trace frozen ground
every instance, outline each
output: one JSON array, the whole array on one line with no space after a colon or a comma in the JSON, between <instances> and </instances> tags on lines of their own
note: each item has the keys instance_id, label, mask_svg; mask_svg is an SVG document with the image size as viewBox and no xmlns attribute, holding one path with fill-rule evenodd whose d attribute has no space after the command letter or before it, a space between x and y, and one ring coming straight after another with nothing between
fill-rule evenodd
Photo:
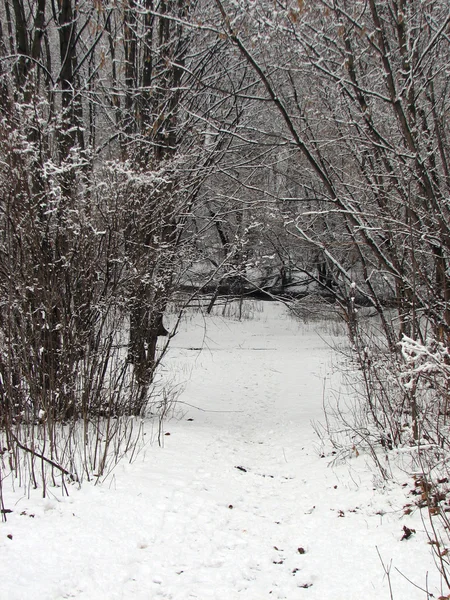
<instances>
[{"instance_id":1,"label":"frozen ground","mask_svg":"<svg viewBox=\"0 0 450 600\"><path fill-rule=\"evenodd\" d=\"M316 332L313 325L300 325L287 317L282 306L269 303L255 305L253 318L242 322L218 316L205 320L199 314L188 318L175 338L165 366L167 378L185 383L177 417L165 424L164 448L149 444L131 465L124 460L101 486L72 487L69 498L62 498L57 489L49 499L41 499L37 490L28 495L5 484L6 507L13 510L0 528L0 596L1 600L112 599L232 600L236 599L379 600L392 598L378 554L391 569L392 597L397 600L416 600L428 597L405 578L424 588L426 584L437 599L441 592L419 512L404 517L403 510L412 481L405 473L406 487L382 485L363 454L331 469L331 455L321 458L321 444L310 423L321 419L324 381L328 390L338 381L331 368L330 331ZM410 539L401 541L403 524L417 531ZM155 426L148 422L148 438L154 440Z\"/></svg>"}]
</instances>

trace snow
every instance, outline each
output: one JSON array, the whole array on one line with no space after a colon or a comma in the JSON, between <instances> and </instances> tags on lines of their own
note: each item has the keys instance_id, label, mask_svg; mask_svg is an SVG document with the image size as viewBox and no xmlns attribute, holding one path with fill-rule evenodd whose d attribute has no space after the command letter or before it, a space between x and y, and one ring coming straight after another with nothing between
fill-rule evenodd
<instances>
[{"instance_id":1,"label":"snow","mask_svg":"<svg viewBox=\"0 0 450 600\"><path fill-rule=\"evenodd\" d=\"M426 593L413 586L405 577L439 597L440 583L419 510L403 515L412 484L407 472L402 475L406 487L383 483L366 455L356 453L344 463L331 465L333 457L318 437L310 422L322 420L323 397L339 385L339 377L333 366L333 343L339 340L330 327L301 324L287 316L285 307L275 303L247 303L243 321L221 314L206 318L198 313L188 315L174 339L164 366L164 378L174 386L183 385L174 417L164 424L163 449L155 443L158 424L150 420L146 424L148 443L131 465L124 459L101 485L71 486L69 498L53 487L48 498L41 498L41 490L24 490L3 481L7 522L0 525L0 557L1 598L7 600L80 598L88 600L139 599L205 600L262 599L354 600L391 598L388 583L379 556L390 571L394 598L412 600L426 598ZM404 525L417 531L410 539L401 541Z\"/></svg>"}]
</instances>

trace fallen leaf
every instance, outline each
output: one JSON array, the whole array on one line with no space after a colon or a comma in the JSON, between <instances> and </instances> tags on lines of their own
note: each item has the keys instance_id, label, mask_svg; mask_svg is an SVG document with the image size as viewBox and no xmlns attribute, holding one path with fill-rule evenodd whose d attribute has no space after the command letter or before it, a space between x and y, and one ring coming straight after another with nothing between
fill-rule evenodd
<instances>
[{"instance_id":1,"label":"fallen leaf","mask_svg":"<svg viewBox=\"0 0 450 600\"><path fill-rule=\"evenodd\" d=\"M403 528L404 533L401 539L401 541L409 539L412 535L413 534L417 532L414 529L410 528L409 528L405 525Z\"/></svg>"}]
</instances>

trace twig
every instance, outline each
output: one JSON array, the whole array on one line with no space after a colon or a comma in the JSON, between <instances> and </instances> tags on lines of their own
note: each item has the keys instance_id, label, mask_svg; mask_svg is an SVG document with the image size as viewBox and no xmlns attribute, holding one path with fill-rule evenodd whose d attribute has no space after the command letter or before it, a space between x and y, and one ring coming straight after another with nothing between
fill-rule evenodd
<instances>
[{"instance_id":1,"label":"twig","mask_svg":"<svg viewBox=\"0 0 450 600\"><path fill-rule=\"evenodd\" d=\"M46 462L52 466L60 470L62 473L71 477L74 477L72 473L71 473L63 467L51 459L47 458L42 454L26 446L24 446L12 432L10 432L12 437L19 448L37 457Z\"/></svg>"},{"instance_id":2,"label":"twig","mask_svg":"<svg viewBox=\"0 0 450 600\"><path fill-rule=\"evenodd\" d=\"M385 565L380 553L378 547L376 547L377 552L381 563L385 574L387 578L389 587L390 596L391 600L394 600L391 581L390 573L392 565L392 558L391 560L388 567Z\"/></svg>"},{"instance_id":3,"label":"twig","mask_svg":"<svg viewBox=\"0 0 450 600\"><path fill-rule=\"evenodd\" d=\"M395 566L395 570L405 579L412 585L421 591L426 593L428 598L434 598L434 595L430 592L416 584L405 575L396 567ZM428 577L428 571L426 576Z\"/></svg>"}]
</instances>

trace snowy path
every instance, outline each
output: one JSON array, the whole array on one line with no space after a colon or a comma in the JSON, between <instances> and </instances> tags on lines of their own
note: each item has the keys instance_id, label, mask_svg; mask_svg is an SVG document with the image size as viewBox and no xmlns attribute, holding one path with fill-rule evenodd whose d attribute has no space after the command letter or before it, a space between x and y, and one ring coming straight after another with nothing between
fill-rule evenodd
<instances>
[{"instance_id":1,"label":"snowy path","mask_svg":"<svg viewBox=\"0 0 450 600\"><path fill-rule=\"evenodd\" d=\"M131 466L122 462L102 487L86 485L66 499L25 498L21 492L7 496L13 512L1 527L0 554L1 600L80 598L92 600L133 599L209 600L316 599L360 600L389 598L388 586L376 551L419 585L425 585L425 571L434 571L418 514L408 517L408 524L417 528L417 537L400 543L404 497L396 491L374 490L373 477L362 456L352 462L350 475L347 466L330 469L318 453L318 439L311 426L311 419L321 419L324 378L329 382L331 349L312 327L300 326L285 316L281 306L269 304L251 320L242 322L219 318L209 319L206 331L200 315L188 319L174 341L166 367L176 381L186 382L180 405L183 415L166 423L165 447L149 446ZM411 600L427 597L393 571L394 598Z\"/></svg>"}]
</instances>

